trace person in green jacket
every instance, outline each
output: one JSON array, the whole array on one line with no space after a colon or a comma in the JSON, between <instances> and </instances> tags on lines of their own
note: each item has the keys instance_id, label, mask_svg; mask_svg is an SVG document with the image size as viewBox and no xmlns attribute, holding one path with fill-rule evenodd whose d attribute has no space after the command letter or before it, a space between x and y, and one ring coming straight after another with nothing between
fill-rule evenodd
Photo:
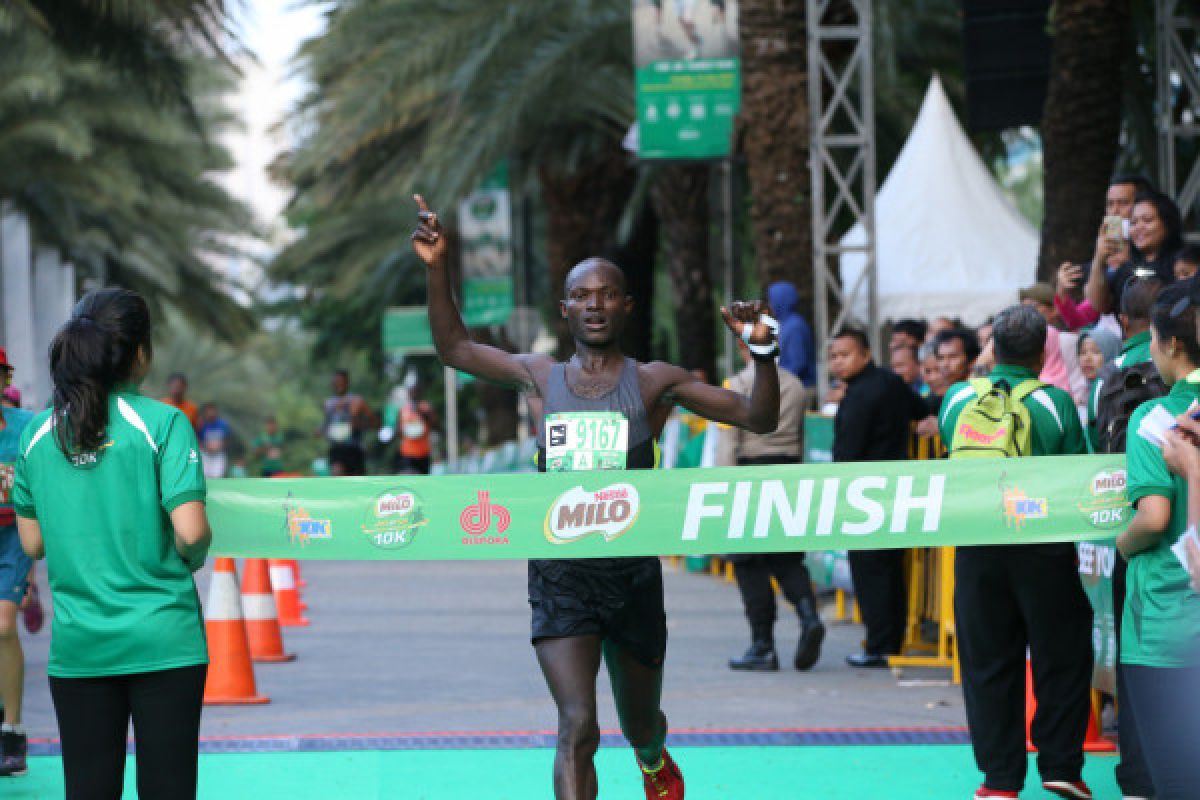
<instances>
[{"instance_id":1,"label":"person in green jacket","mask_svg":"<svg viewBox=\"0 0 1200 800\"><path fill-rule=\"evenodd\" d=\"M191 574L203 564L212 537L205 512L206 489L195 432L183 412L137 393L151 363L151 322L146 302L137 294L123 289L101 289L84 296L53 341L49 352L54 404L26 425L16 459L13 500L22 547L31 558L46 558L54 608L48 675L60 733L66 798L116 798L122 795L127 731L132 717L137 756L137 787L140 800L185 800L196 796L198 733L208 658L201 607Z\"/></svg>"},{"instance_id":2,"label":"person in green jacket","mask_svg":"<svg viewBox=\"0 0 1200 800\"><path fill-rule=\"evenodd\" d=\"M1129 564L1119 654L1127 694L1118 700L1133 707L1137 731L1152 778L1157 800L1195 798L1200 782L1200 761L1196 757L1197 740L1186 731L1198 731L1193 717L1183 711L1200 686L1200 596L1191 585L1188 571L1172 549L1188 528L1188 479L1170 470L1159 441L1141 427L1144 420L1165 410L1171 419L1190 412L1200 403L1200 342L1197 335L1199 293L1188 282L1163 289L1153 313L1150 352L1170 393L1142 404L1130 419L1127 447L1127 497L1136 510L1127 529L1118 537L1117 548Z\"/></svg>"}]
</instances>

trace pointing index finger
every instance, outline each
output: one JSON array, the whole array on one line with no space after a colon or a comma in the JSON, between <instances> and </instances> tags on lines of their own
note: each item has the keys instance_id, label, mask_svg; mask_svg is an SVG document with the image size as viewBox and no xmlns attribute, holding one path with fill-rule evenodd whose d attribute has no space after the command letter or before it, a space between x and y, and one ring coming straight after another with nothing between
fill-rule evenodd
<instances>
[{"instance_id":1,"label":"pointing index finger","mask_svg":"<svg viewBox=\"0 0 1200 800\"><path fill-rule=\"evenodd\" d=\"M422 195L418 194L414 194L413 197L418 206L419 210L425 212L429 212L428 206L425 200Z\"/></svg>"}]
</instances>

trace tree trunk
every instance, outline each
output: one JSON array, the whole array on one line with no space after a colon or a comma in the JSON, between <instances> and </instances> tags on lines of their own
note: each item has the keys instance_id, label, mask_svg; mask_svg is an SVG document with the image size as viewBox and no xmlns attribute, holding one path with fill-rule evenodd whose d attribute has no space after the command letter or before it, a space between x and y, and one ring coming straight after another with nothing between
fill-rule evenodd
<instances>
[{"instance_id":1,"label":"tree trunk","mask_svg":"<svg viewBox=\"0 0 1200 800\"><path fill-rule=\"evenodd\" d=\"M565 277L572 267L588 257L602 256L615 250L617 228L635 182L636 173L619 142L614 142L610 148L570 173L564 173L547 166L539 167L538 173L547 219L547 256L550 274L547 317L551 322L551 329L558 341L557 354L563 358L573 350L573 344L565 322L558 313L558 305L563 295Z\"/></svg>"},{"instance_id":2,"label":"tree trunk","mask_svg":"<svg viewBox=\"0 0 1200 800\"><path fill-rule=\"evenodd\" d=\"M709 184L710 166L706 164L672 164L659 167L651 192L663 230L665 257L674 292L675 313L681 364L688 370L703 369L710 382L717 378L715 355L715 318L709 260Z\"/></svg>"},{"instance_id":3,"label":"tree trunk","mask_svg":"<svg viewBox=\"0 0 1200 800\"><path fill-rule=\"evenodd\" d=\"M809 121L806 30L806 5L804 0L743 0L739 7L739 19L743 92L739 126L740 147L746 158L751 200L750 214L757 265L762 287L778 280L793 280L799 293L799 311L811 319L813 290L809 154Z\"/></svg>"},{"instance_id":4,"label":"tree trunk","mask_svg":"<svg viewBox=\"0 0 1200 800\"><path fill-rule=\"evenodd\" d=\"M1079 262L1091 257L1103 213L1104 196L1118 153L1121 118L1122 67L1129 54L1130 0L1057 0L1053 14L1054 37L1050 79L1041 130L1044 156L1044 218L1038 268L1039 280L1051 280L1059 264L1067 260Z\"/></svg>"},{"instance_id":5,"label":"tree trunk","mask_svg":"<svg viewBox=\"0 0 1200 800\"><path fill-rule=\"evenodd\" d=\"M613 259L625 272L628 290L634 301L634 309L627 324L622 340L622 350L629 356L643 362L654 360L654 279L658 250L660 223L652 204L648 202L643 202L634 219L633 226L628 239L613 255Z\"/></svg>"}]
</instances>

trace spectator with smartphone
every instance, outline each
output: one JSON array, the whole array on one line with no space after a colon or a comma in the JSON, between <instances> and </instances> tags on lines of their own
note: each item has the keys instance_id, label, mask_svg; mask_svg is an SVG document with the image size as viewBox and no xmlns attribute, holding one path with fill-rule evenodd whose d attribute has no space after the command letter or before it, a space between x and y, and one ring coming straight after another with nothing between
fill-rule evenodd
<instances>
[{"instance_id":1,"label":"spectator with smartphone","mask_svg":"<svg viewBox=\"0 0 1200 800\"><path fill-rule=\"evenodd\" d=\"M1119 305L1120 297L1132 277L1156 277L1166 285L1175 281L1174 264L1176 256L1183 246L1181 213L1174 202L1167 195L1154 191L1142 191L1136 196L1129 222L1129 239L1118 241L1113 238L1113 226L1102 225L1098 236L1096 253L1085 290L1086 298L1095 311L1107 314ZM1111 265L1116 259L1122 262L1116 268Z\"/></svg>"}]
</instances>

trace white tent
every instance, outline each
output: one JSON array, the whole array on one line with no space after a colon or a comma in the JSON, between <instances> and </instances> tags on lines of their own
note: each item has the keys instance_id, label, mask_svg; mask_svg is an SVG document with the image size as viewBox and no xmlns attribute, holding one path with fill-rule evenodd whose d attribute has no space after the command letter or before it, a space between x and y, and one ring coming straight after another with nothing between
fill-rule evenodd
<instances>
[{"instance_id":1,"label":"white tent","mask_svg":"<svg viewBox=\"0 0 1200 800\"><path fill-rule=\"evenodd\" d=\"M1039 242L1037 230L1013 207L959 125L938 78L933 78L909 138L876 197L878 304L880 320L912 317L954 316L975 326L1002 308L1017 301L1017 290L1034 282ZM843 286L853 287L865 268L865 255L849 252L839 259ZM865 242L863 226L855 226L842 239L843 246ZM868 316L865 285L852 313L863 321Z\"/></svg>"}]
</instances>

